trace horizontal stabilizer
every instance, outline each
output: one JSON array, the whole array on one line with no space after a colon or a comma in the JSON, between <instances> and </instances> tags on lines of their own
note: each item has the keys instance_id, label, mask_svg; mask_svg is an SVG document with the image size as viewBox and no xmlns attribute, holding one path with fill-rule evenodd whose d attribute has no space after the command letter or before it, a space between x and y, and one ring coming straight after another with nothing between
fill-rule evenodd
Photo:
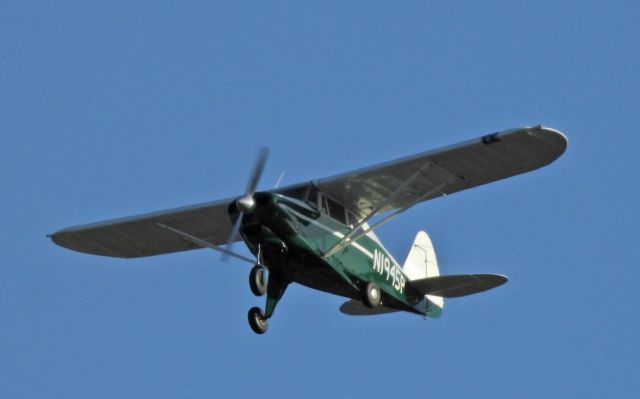
<instances>
[{"instance_id":1,"label":"horizontal stabilizer","mask_svg":"<svg viewBox=\"0 0 640 399\"><path fill-rule=\"evenodd\" d=\"M364 305L361 301L357 300L349 300L342 305L339 309L342 313L349 315L357 316L364 315L377 315L390 313L399 311L396 309L380 306L374 308L370 308Z\"/></svg>"},{"instance_id":2,"label":"horizontal stabilizer","mask_svg":"<svg viewBox=\"0 0 640 399\"><path fill-rule=\"evenodd\" d=\"M501 285L508 281L507 277L502 275L488 274L467 274L465 275L451 275L423 278L424 279L413 280L408 283L424 295L430 295L451 298L464 296L477 293L491 289Z\"/></svg>"}]
</instances>

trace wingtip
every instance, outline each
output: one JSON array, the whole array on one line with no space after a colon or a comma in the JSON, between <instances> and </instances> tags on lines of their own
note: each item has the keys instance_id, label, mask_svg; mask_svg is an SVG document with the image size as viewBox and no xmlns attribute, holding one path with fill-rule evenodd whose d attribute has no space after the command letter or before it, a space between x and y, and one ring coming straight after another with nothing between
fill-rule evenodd
<instances>
[{"instance_id":1,"label":"wingtip","mask_svg":"<svg viewBox=\"0 0 640 399\"><path fill-rule=\"evenodd\" d=\"M499 285L501 285L506 283L509 281L509 277L505 275L499 274L496 275L498 282L499 280Z\"/></svg>"},{"instance_id":2,"label":"wingtip","mask_svg":"<svg viewBox=\"0 0 640 399\"><path fill-rule=\"evenodd\" d=\"M59 235L60 231L55 231L57 232L48 233L47 232L46 237L52 240L55 240Z\"/></svg>"},{"instance_id":3,"label":"wingtip","mask_svg":"<svg viewBox=\"0 0 640 399\"><path fill-rule=\"evenodd\" d=\"M529 128L530 132L532 133L536 132L545 136L544 138L550 142L553 141L553 144L559 148L561 148L561 155L565 151L568 145L568 138L564 133L559 130L552 128L544 126L542 124Z\"/></svg>"}]
</instances>

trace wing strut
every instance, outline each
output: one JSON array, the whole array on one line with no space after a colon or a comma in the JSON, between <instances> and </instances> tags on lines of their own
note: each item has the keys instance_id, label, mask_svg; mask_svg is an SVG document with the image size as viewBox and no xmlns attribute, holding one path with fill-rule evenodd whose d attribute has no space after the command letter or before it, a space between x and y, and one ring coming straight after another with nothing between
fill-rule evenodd
<instances>
[{"instance_id":1,"label":"wing strut","mask_svg":"<svg viewBox=\"0 0 640 399\"><path fill-rule=\"evenodd\" d=\"M366 226L366 223L390 202L394 200L404 189L412 183L422 174L435 164L430 161L421 168L402 184L390 195L360 222L347 234L324 254L323 257L326 258L332 255L368 233L381 226L396 216L415 205L415 204L436 193L441 193L444 188L455 181L462 178L453 175L444 182L415 199L407 205L396 210L385 217L373 225L363 230L362 228Z\"/></svg>"},{"instance_id":2,"label":"wing strut","mask_svg":"<svg viewBox=\"0 0 640 399\"><path fill-rule=\"evenodd\" d=\"M255 265L266 266L254 259L249 258L227 249L216 245L184 232L175 228L162 223L157 222L156 225L157 226L170 231L182 237L182 238L199 246L209 248L220 252L226 255L251 263Z\"/></svg>"}]
</instances>

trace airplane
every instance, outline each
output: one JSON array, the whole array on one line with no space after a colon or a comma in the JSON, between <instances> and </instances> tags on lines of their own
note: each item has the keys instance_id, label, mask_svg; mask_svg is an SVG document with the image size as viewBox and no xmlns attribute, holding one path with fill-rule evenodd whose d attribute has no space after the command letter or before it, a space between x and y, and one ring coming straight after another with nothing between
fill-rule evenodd
<instances>
[{"instance_id":1,"label":"airplane","mask_svg":"<svg viewBox=\"0 0 640 399\"><path fill-rule=\"evenodd\" d=\"M206 203L63 229L48 236L58 245L83 253L122 258L136 258L202 248L217 250L226 259L231 257L253 265L249 274L249 286L255 296L267 295L265 308L253 307L248 312L249 325L256 334L267 332L268 322L289 284L294 283L347 298L340 311L349 315L374 315L404 311L435 319L442 313L445 299L475 294L504 284L508 278L498 274L441 275L432 241L425 231L418 232L403 265L399 264L374 233L375 229L419 203L540 168L556 160L566 149L567 139L560 131L538 125L501 131L457 144L334 176L265 191L256 191L267 157L266 147L261 150L243 195ZM243 240L254 259L236 252L231 245Z\"/></svg>"}]
</instances>

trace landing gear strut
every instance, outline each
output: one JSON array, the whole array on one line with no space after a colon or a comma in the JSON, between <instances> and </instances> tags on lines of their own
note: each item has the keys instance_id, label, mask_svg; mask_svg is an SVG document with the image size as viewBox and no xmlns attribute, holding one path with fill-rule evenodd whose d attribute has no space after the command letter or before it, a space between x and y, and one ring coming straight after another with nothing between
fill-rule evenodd
<instances>
[{"instance_id":1,"label":"landing gear strut","mask_svg":"<svg viewBox=\"0 0 640 399\"><path fill-rule=\"evenodd\" d=\"M253 331L258 334L263 334L267 331L268 324L267 320L272 316L278 302L284 293L289 283L289 282L281 272L272 269L269 273L266 288L267 297L265 310L255 307L251 308L248 313L248 318L249 324ZM250 281L253 292L254 273L253 268ZM260 273L259 272L255 272L256 276Z\"/></svg>"}]
</instances>

